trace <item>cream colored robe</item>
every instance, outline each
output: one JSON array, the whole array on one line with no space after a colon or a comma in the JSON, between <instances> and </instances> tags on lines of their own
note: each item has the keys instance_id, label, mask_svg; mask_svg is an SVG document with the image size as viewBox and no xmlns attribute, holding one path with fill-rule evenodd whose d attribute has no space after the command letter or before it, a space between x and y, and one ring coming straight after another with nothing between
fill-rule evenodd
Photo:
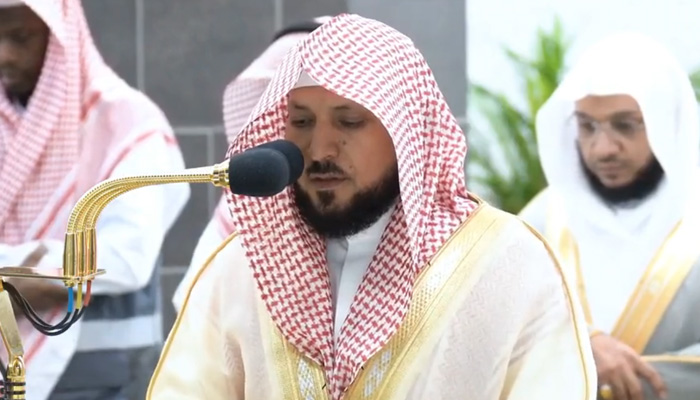
<instances>
[{"instance_id":1,"label":"cream colored robe","mask_svg":"<svg viewBox=\"0 0 700 400\"><path fill-rule=\"evenodd\" d=\"M590 331L601 331L624 342L635 350L655 368L668 387L668 400L700 400L700 324L700 249L697 244L700 237L700 210L696 205L700 198L700 183L695 188L692 202L674 229L669 232L662 232L654 246L641 232L635 236L637 241L616 241L609 235L589 232L583 237L575 237L567 224L567 216L559 193L547 188L522 212L523 217L545 235L556 251L563 265L575 279ZM647 380L642 380L645 391L645 400L658 400ZM594 254L593 247L603 254ZM599 321L613 321L604 325Z\"/></svg>"},{"instance_id":2,"label":"cream colored robe","mask_svg":"<svg viewBox=\"0 0 700 400\"><path fill-rule=\"evenodd\" d=\"M426 399L531 400L536 399L587 400L596 398L596 375L582 311L553 257L541 240L520 220L483 204L453 237L417 280L411 307L399 331L381 351L373 356L345 395L344 399ZM278 333L258 295L255 282L239 240L233 236L225 241L195 282L172 332L152 380L147 399L160 400L193 399L326 399L322 369L299 354Z\"/></svg>"}]
</instances>

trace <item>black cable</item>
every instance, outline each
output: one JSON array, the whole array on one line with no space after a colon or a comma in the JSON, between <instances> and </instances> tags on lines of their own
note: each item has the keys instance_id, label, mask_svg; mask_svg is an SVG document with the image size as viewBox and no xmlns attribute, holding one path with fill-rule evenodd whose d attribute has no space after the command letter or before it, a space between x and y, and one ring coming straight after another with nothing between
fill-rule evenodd
<instances>
[{"instance_id":1,"label":"black cable","mask_svg":"<svg viewBox=\"0 0 700 400\"><path fill-rule=\"evenodd\" d=\"M66 316L59 322L54 325L51 325L43 321L33 309L26 299L17 294L13 298L23 311L25 315L35 329L48 336L54 336L64 332L82 316L84 309L67 312Z\"/></svg>"},{"instance_id":2,"label":"black cable","mask_svg":"<svg viewBox=\"0 0 700 400\"><path fill-rule=\"evenodd\" d=\"M35 329L48 336L55 336L63 333L73 325L82 315L84 308L67 312L65 317L57 323L52 325L44 321L32 307L29 303L19 292L14 286L6 282L4 286L10 296L20 308Z\"/></svg>"},{"instance_id":3,"label":"black cable","mask_svg":"<svg viewBox=\"0 0 700 400\"><path fill-rule=\"evenodd\" d=\"M50 324L42 319L29 303L12 284L3 281L3 287L8 293L10 297L23 313L35 329L47 336L56 336L61 334L68 330L71 326L81 318L86 308L74 309L66 312L66 316L62 320L55 324ZM0 383L0 400L9 400L11 396L25 393L25 383L22 383L19 388L7 380L7 368L0 362L0 373L2 380Z\"/></svg>"},{"instance_id":4,"label":"black cable","mask_svg":"<svg viewBox=\"0 0 700 400\"><path fill-rule=\"evenodd\" d=\"M53 326L41 320L39 316L31 306L27 300L19 293L15 287L11 285L6 285L8 286L7 290L11 297L15 302L17 304L22 306L22 310L26 313L28 317L36 321L42 326L49 330ZM67 313L66 317L61 321L56 324L61 326L66 323L69 319L70 313Z\"/></svg>"}]
</instances>

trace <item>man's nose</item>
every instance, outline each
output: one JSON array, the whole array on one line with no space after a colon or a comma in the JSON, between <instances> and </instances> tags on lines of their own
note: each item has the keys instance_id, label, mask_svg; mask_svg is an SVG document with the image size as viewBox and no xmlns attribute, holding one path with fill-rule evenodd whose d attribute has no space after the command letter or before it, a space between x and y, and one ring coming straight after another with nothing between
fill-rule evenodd
<instances>
[{"instance_id":1,"label":"man's nose","mask_svg":"<svg viewBox=\"0 0 700 400\"><path fill-rule=\"evenodd\" d=\"M613 138L609 132L602 130L596 133L596 135L593 141L591 150L596 157L601 158L605 158L616 154L620 151L620 146L618 142Z\"/></svg>"},{"instance_id":2,"label":"man's nose","mask_svg":"<svg viewBox=\"0 0 700 400\"><path fill-rule=\"evenodd\" d=\"M16 47L6 39L0 39L0 69L7 67L16 65L18 59L19 53Z\"/></svg>"},{"instance_id":3,"label":"man's nose","mask_svg":"<svg viewBox=\"0 0 700 400\"><path fill-rule=\"evenodd\" d=\"M322 161L334 159L338 156L340 145L340 138L338 133L332 128L316 128L312 135L311 143L309 149L309 155L312 161Z\"/></svg>"}]
</instances>

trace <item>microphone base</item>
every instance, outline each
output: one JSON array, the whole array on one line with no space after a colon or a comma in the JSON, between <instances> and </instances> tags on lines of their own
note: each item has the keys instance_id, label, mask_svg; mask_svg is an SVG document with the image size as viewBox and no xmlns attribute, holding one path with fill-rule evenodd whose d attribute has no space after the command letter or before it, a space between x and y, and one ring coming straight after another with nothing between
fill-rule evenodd
<instances>
[{"instance_id":1,"label":"microphone base","mask_svg":"<svg viewBox=\"0 0 700 400\"><path fill-rule=\"evenodd\" d=\"M105 273L105 269L99 269L88 274L77 276L65 276L62 268L44 268L22 267L0 267L0 277L24 278L31 279L45 279L60 280L70 286L92 280L97 276Z\"/></svg>"}]
</instances>

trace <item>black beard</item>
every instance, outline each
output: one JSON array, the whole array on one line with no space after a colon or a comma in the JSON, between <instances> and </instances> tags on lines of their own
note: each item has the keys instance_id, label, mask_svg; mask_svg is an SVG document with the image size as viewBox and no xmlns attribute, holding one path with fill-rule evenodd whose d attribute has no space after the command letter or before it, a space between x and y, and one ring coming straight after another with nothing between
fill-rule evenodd
<instances>
[{"instance_id":1,"label":"black beard","mask_svg":"<svg viewBox=\"0 0 700 400\"><path fill-rule=\"evenodd\" d=\"M400 194L398 168L392 168L378 184L355 194L345 208L321 211L313 203L308 193L303 190L297 182L293 187L293 196L298 210L303 220L316 232L325 238L340 238L354 235L370 227L394 205ZM336 198L333 192L323 192L318 194L322 207L331 205Z\"/></svg>"},{"instance_id":2,"label":"black beard","mask_svg":"<svg viewBox=\"0 0 700 400\"><path fill-rule=\"evenodd\" d=\"M28 105L29 101L31 97L31 92L29 93L22 93L12 92L6 91L5 93L6 97L10 103L15 103L13 102L19 103L22 107L26 108Z\"/></svg>"},{"instance_id":3,"label":"black beard","mask_svg":"<svg viewBox=\"0 0 700 400\"><path fill-rule=\"evenodd\" d=\"M664 171L657 158L653 157L644 168L641 169L633 181L626 185L618 187L606 187L594 173L587 167L579 150L579 160L587 181L592 190L609 205L621 205L640 201L645 199L657 190L665 175Z\"/></svg>"}]
</instances>

